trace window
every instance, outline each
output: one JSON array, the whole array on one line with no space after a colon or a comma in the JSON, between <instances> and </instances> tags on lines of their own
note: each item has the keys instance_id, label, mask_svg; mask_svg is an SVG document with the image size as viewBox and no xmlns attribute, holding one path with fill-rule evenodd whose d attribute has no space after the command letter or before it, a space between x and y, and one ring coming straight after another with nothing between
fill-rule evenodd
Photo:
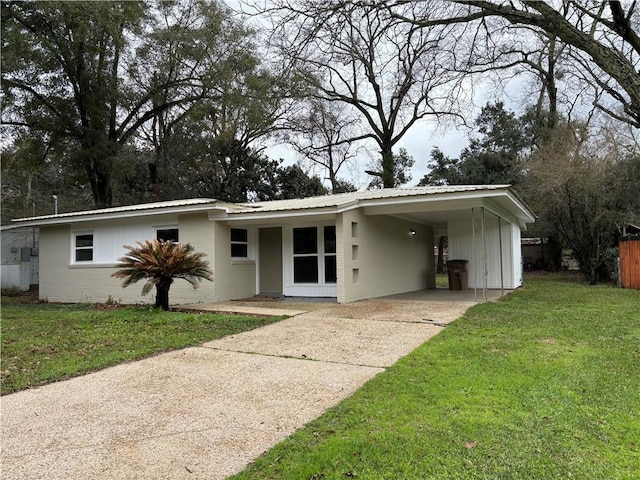
<instances>
[{"instance_id":1,"label":"window","mask_svg":"<svg viewBox=\"0 0 640 480\"><path fill-rule=\"evenodd\" d=\"M331 256L325 256L324 260L325 264L325 272L324 270L325 278L325 283L329 284L330 283L337 283L337 271L336 254Z\"/></svg>"},{"instance_id":2,"label":"window","mask_svg":"<svg viewBox=\"0 0 640 480\"><path fill-rule=\"evenodd\" d=\"M156 239L159 241L170 241L176 243L179 241L179 233L178 228L158 228L156 231Z\"/></svg>"},{"instance_id":3,"label":"window","mask_svg":"<svg viewBox=\"0 0 640 480\"><path fill-rule=\"evenodd\" d=\"M300 283L327 284L336 283L337 277L336 252L336 228L334 224L320 228L315 227L293 228L293 275L294 283Z\"/></svg>"},{"instance_id":4,"label":"window","mask_svg":"<svg viewBox=\"0 0 640 480\"><path fill-rule=\"evenodd\" d=\"M336 243L336 227L332 225L324 227L324 269L325 283L336 283L337 279Z\"/></svg>"},{"instance_id":5,"label":"window","mask_svg":"<svg viewBox=\"0 0 640 480\"><path fill-rule=\"evenodd\" d=\"M318 245L317 238L317 227L308 227L306 228L293 228L294 255L313 254L317 254L317 249Z\"/></svg>"},{"instance_id":6,"label":"window","mask_svg":"<svg viewBox=\"0 0 640 480\"><path fill-rule=\"evenodd\" d=\"M89 262L93 261L93 234L75 234L75 243L74 247L75 251L75 255L74 256L75 262Z\"/></svg>"},{"instance_id":7,"label":"window","mask_svg":"<svg viewBox=\"0 0 640 480\"><path fill-rule=\"evenodd\" d=\"M244 229L231 228L231 257L240 258L248 258L248 231Z\"/></svg>"},{"instance_id":8,"label":"window","mask_svg":"<svg viewBox=\"0 0 640 480\"><path fill-rule=\"evenodd\" d=\"M293 228L293 251L294 283L318 283L319 274L318 261L318 250L317 227L307 227L305 228Z\"/></svg>"}]
</instances>

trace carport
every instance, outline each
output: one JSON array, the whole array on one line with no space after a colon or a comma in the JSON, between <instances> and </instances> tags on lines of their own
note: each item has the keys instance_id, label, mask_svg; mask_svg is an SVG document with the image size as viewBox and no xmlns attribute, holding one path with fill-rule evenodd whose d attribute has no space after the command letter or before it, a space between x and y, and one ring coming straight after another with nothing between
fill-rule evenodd
<instances>
[{"instance_id":1,"label":"carport","mask_svg":"<svg viewBox=\"0 0 640 480\"><path fill-rule=\"evenodd\" d=\"M446 235L449 242L448 258L468 261L468 286L474 293L474 299L488 300L490 290L512 290L522 284L522 274L520 232L526 228L526 224L534 221L535 217L511 189L504 186L479 186L442 187L440 193L429 196L404 198L385 204L375 200L362 202L364 216L391 216L432 229L433 235L429 248L433 248L435 238ZM411 234L418 228L411 227ZM425 288L434 288L430 284Z\"/></svg>"}]
</instances>

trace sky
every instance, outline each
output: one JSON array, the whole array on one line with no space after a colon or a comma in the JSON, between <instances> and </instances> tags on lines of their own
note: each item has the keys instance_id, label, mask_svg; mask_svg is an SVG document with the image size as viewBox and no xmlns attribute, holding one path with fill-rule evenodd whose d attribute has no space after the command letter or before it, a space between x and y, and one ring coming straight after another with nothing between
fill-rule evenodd
<instances>
[{"instance_id":1,"label":"sky","mask_svg":"<svg viewBox=\"0 0 640 480\"><path fill-rule=\"evenodd\" d=\"M428 172L427 164L432 150L437 147L448 157L458 157L461 152L469 143L469 136L473 131L468 127L451 123L440 124L429 120L423 120L416 123L399 142L394 150L394 154L401 148L406 149L409 155L413 157L415 163L412 169L412 180L404 186L415 186ZM503 86L503 91L498 92L488 83L480 88L475 88L476 93L467 120L469 127L480 112L482 107L489 102L494 103L503 100L506 108L520 114L519 105L526 103L524 84L524 79L516 78ZM363 171L370 168L370 163L372 158L379 155L377 145L367 145L368 154L360 155L356 162L355 168L350 172L344 172L340 171L338 176L351 182L360 190L366 188L372 178ZM274 159L283 159L286 165L292 165L302 158L290 147L285 144L276 144L266 149L265 154Z\"/></svg>"},{"instance_id":2,"label":"sky","mask_svg":"<svg viewBox=\"0 0 640 480\"><path fill-rule=\"evenodd\" d=\"M431 150L437 146L448 156L457 156L468 142L467 130L463 128L447 127L440 127L430 122L419 122L409 131L397 145L396 152L401 148L405 148L415 161L412 171L412 179L407 186L414 186L427 172L427 164ZM369 168L372 157L375 157L378 153L377 145L368 144L366 149L368 154L361 154L356 161L352 172L339 172L339 177L348 180L361 190L366 187L372 178L363 171ZM298 162L301 157L290 147L285 144L277 144L264 151L272 159L283 159L285 164L290 165Z\"/></svg>"}]
</instances>

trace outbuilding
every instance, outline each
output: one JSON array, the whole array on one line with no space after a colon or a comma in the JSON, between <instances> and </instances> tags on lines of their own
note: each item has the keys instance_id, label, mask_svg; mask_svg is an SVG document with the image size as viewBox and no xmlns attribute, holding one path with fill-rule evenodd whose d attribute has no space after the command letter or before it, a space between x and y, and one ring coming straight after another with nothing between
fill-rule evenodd
<instances>
[{"instance_id":1,"label":"outbuilding","mask_svg":"<svg viewBox=\"0 0 640 480\"><path fill-rule=\"evenodd\" d=\"M103 302L110 298L123 303L149 302L141 297L139 288L122 289L119 281L111 276L125 245L153 238L191 243L197 251L205 253L215 276L214 283L206 282L196 291L185 282L175 282L170 299L176 303L212 302L244 298L259 294L305 297L333 297L341 303L399 293L435 288L434 237L447 234L449 259L466 261L467 287L475 289L514 289L522 284L521 232L535 217L508 185L483 186L452 186L373 190L300 199L247 203L227 203L212 199L196 199L161 202L21 219L14 222L26 226L38 226L40 233L40 298L57 302Z\"/></svg>"}]
</instances>

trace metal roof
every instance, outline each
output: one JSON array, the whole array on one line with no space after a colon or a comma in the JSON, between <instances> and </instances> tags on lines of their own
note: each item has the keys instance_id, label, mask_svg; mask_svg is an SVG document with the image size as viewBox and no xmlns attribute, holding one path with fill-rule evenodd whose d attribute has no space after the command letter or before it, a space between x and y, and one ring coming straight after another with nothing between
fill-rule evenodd
<instances>
[{"instance_id":1,"label":"metal roof","mask_svg":"<svg viewBox=\"0 0 640 480\"><path fill-rule=\"evenodd\" d=\"M220 218L245 217L271 213L277 216L285 216L290 212L302 214L304 210L332 211L337 212L346 209L375 204L388 200L391 204L395 198L403 202L440 200L460 196L470 199L497 195L509 197L508 202L526 217L534 218L530 211L518 198L508 185L462 185L456 186L416 187L408 188L370 190L297 199L258 202L228 203L208 198L202 198L168 201L49 215L13 220L16 224L29 225L48 225L79 222L91 220L125 218L130 216L151 215L170 213L186 213L198 211L219 211Z\"/></svg>"},{"instance_id":2,"label":"metal roof","mask_svg":"<svg viewBox=\"0 0 640 480\"><path fill-rule=\"evenodd\" d=\"M507 189L510 185L462 185L460 186L441 186L370 190L344 193L340 194L311 197L300 199L281 200L234 204L238 207L229 214L244 214L254 212L272 212L293 210L338 207L365 200L371 200L433 195L468 192Z\"/></svg>"}]
</instances>

